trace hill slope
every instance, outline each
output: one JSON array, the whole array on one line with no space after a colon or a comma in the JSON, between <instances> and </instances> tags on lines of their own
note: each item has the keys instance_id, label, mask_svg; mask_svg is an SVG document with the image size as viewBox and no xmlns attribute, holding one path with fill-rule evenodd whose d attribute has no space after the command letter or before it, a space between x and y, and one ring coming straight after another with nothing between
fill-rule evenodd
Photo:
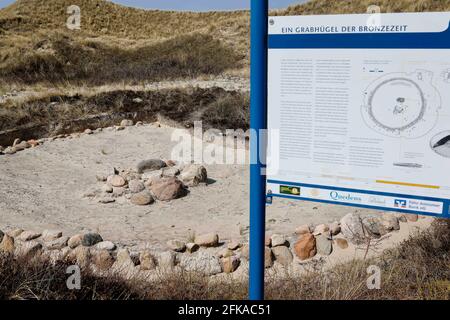
<instances>
[{"instance_id":1,"label":"hill slope","mask_svg":"<svg viewBox=\"0 0 450 320\"><path fill-rule=\"evenodd\" d=\"M19 0L0 12L0 76L5 80L30 83L46 81L55 82L87 81L95 84L108 83L112 81L151 81L196 76L204 74L215 75L234 68L247 75L249 56L249 11L194 13L136 9L122 6L103 0ZM285 10L272 11L272 15L287 15L345 13L364 13L369 5L379 5L384 12L446 11L450 9L450 0L312 0L304 4L290 7ZM81 30L71 31L66 28L67 8L75 4L81 8Z\"/></svg>"}]
</instances>

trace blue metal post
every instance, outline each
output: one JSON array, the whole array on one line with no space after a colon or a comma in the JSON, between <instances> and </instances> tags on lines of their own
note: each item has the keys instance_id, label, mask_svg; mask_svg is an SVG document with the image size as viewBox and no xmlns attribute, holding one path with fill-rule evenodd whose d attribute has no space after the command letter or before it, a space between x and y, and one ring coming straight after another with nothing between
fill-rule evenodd
<instances>
[{"instance_id":1,"label":"blue metal post","mask_svg":"<svg viewBox=\"0 0 450 320\"><path fill-rule=\"evenodd\" d=\"M266 177L262 172L265 162L265 154L261 154L260 150L265 150L265 148L261 148L261 129L267 129L267 54L268 0L251 0L251 90L250 125L251 129L254 133L250 142L251 161L250 166L250 256L249 279L249 300L264 300L264 269L265 215Z\"/></svg>"}]
</instances>

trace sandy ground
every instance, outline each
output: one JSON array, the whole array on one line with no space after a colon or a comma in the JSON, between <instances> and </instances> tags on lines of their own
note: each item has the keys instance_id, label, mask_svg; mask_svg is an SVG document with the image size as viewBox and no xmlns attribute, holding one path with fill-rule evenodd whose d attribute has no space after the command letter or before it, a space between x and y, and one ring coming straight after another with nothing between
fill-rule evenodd
<instances>
[{"instance_id":1,"label":"sandy ground","mask_svg":"<svg viewBox=\"0 0 450 320\"><path fill-rule=\"evenodd\" d=\"M187 197L169 202L158 202L150 206L140 207L134 206L125 200L110 204L103 204L82 197L86 192L100 186L95 175L111 173L114 168L133 168L140 160L152 158L170 158L171 151L176 142L171 141L172 128L159 128L149 125L138 127L129 127L122 131L107 130L91 135L83 135L79 138L50 141L40 146L9 155L0 156L0 229L5 230L18 227L31 230L58 229L69 235L85 231L98 231L105 239L129 246L144 244L161 247L167 240L177 238L186 240L195 233L199 234L212 231L217 231L222 239L246 239L248 235L248 209L249 171L246 165L205 165L213 182L207 186L192 187ZM316 224L337 221L349 212L368 211L341 206L275 199L274 204L269 206L267 212L267 233L292 234L297 226L304 224ZM402 223L402 230L391 236L398 241L407 237L413 227ZM429 224L430 219L422 219L417 223L424 228ZM348 255L354 254L355 250L346 250ZM342 255L336 255L337 260Z\"/></svg>"}]
</instances>

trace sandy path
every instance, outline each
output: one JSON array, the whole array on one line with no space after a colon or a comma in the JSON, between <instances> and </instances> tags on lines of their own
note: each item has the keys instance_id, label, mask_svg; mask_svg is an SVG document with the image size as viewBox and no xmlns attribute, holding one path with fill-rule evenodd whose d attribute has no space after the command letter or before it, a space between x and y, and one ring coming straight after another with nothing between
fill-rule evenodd
<instances>
[{"instance_id":1,"label":"sandy path","mask_svg":"<svg viewBox=\"0 0 450 320\"><path fill-rule=\"evenodd\" d=\"M176 143L171 141L172 129L147 126L129 127L122 131L107 130L91 135L83 135L79 138L56 140L35 148L25 150L10 156L0 156L0 229L19 228L35 230L50 228L59 229L69 234L90 230L99 231L105 239L128 245L136 245L144 242L157 246L169 239L177 238L186 239L193 233L216 231L224 239L248 237L248 168L243 165L206 165L209 177L216 181L210 185L191 188L189 196L167 203L161 202L145 207L134 206L125 201L108 204L102 204L83 198L83 194L97 186L96 175L110 173L113 167L132 168L140 160L150 158L170 158L171 150ZM292 234L297 226L307 223L317 224L336 221L346 214L358 210L348 207L275 199L274 204L267 208L267 229L269 233Z\"/></svg>"}]
</instances>

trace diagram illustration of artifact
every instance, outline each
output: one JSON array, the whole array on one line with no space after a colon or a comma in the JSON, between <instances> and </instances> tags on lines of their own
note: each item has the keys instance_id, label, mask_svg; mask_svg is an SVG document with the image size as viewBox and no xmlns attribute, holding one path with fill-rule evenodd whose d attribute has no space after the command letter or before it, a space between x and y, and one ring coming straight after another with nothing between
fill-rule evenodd
<instances>
[{"instance_id":1,"label":"diagram illustration of artifact","mask_svg":"<svg viewBox=\"0 0 450 320\"><path fill-rule=\"evenodd\" d=\"M448 70L444 70L442 73L442 80L445 82L450 84L450 69L446 69Z\"/></svg>"},{"instance_id":2,"label":"diagram illustration of artifact","mask_svg":"<svg viewBox=\"0 0 450 320\"><path fill-rule=\"evenodd\" d=\"M432 83L433 77L433 73L425 70L418 70L412 73L393 73L387 74L379 78L368 87L364 94L364 104L362 108L362 115L364 120L369 127L381 134L393 137L416 138L420 137L428 133L435 125L438 119L438 111L441 107L441 98L439 93Z\"/></svg>"},{"instance_id":3,"label":"diagram illustration of artifact","mask_svg":"<svg viewBox=\"0 0 450 320\"><path fill-rule=\"evenodd\" d=\"M448 158L450 158L450 131L445 131L436 135L431 139L430 143L430 147L431 147L433 151L442 156Z\"/></svg>"}]
</instances>

